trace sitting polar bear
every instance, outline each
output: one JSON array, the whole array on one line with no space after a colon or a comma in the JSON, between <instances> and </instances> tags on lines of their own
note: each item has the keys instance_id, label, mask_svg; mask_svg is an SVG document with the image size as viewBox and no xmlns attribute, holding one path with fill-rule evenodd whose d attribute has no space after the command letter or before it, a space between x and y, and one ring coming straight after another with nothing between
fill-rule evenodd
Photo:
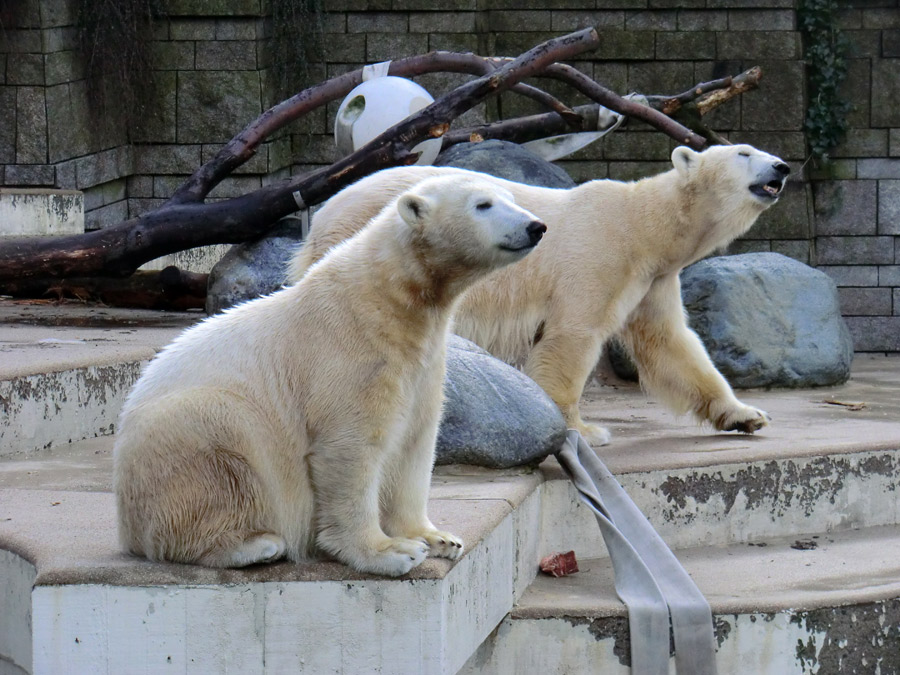
<instances>
[{"instance_id":1,"label":"sitting polar bear","mask_svg":"<svg viewBox=\"0 0 900 675\"><path fill-rule=\"evenodd\" d=\"M239 306L187 330L151 362L125 402L114 452L114 478L121 542L128 551L153 559L221 567L237 567L281 558L302 559L319 548L360 571L392 575L404 574L430 554L455 559L462 554L462 542L454 535L437 530L428 519L426 507L442 400L448 323L457 298L476 280L525 256L539 242L546 226L516 204L504 188L466 176L448 175L418 183L395 200L359 234L333 250L296 285Z\"/></svg>"},{"instance_id":2,"label":"sitting polar bear","mask_svg":"<svg viewBox=\"0 0 900 675\"><path fill-rule=\"evenodd\" d=\"M741 403L711 362L700 340L687 326L680 293L680 270L744 234L763 211L777 201L790 169L781 159L746 145L714 146L701 153L680 146L672 153L673 170L633 183L597 179L571 189L552 189L519 184L487 176L493 184L507 188L519 204L543 219L550 229L540 248L520 265L499 272L471 289L460 304L454 322L454 331L480 345L499 358L521 366L556 402L570 427L578 430L593 444L606 444L610 438L606 429L582 422L578 408L580 396L608 338L618 333L636 361L642 384L679 413L690 411L719 430L734 430L751 433L768 423L765 412ZM486 177L460 168L404 167L381 171L354 184L333 197L314 217L310 238L290 263L289 280L295 281L332 246L354 233L364 221L400 192L431 176Z\"/></svg>"}]
</instances>

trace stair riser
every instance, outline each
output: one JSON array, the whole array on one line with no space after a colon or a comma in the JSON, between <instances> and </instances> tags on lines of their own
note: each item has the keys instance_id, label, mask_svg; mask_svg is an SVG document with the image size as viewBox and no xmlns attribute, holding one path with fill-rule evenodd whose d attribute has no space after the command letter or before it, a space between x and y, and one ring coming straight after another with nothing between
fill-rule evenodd
<instances>
[{"instance_id":1,"label":"stair riser","mask_svg":"<svg viewBox=\"0 0 900 675\"><path fill-rule=\"evenodd\" d=\"M113 433L118 415L127 394L139 376L143 362L136 361L104 366L92 366L64 371L25 376L0 382L0 458L30 453L57 445Z\"/></svg>"},{"instance_id":2,"label":"stair riser","mask_svg":"<svg viewBox=\"0 0 900 675\"><path fill-rule=\"evenodd\" d=\"M384 579L218 585L118 586L99 584L33 586L35 569L14 554L0 550L0 598L11 597L9 623L18 627L6 641L0 632L0 673L5 658L37 675L98 672L131 673L136 662L148 670L187 673L343 672L348 673L386 672L402 675L455 674L512 607L516 569L516 547L535 527L510 513L441 579ZM523 588L534 575L533 561L522 581Z\"/></svg>"},{"instance_id":3,"label":"stair riser","mask_svg":"<svg viewBox=\"0 0 900 675\"><path fill-rule=\"evenodd\" d=\"M900 492L896 476L900 475L900 451L873 451L697 469L680 469L617 476L625 489L670 547L681 548L710 544L728 544L784 535L833 531L900 523ZM543 488L543 552L576 548L579 557L605 556L605 549L599 541L597 524L591 512L581 504L573 487L566 481L549 481Z\"/></svg>"},{"instance_id":4,"label":"stair riser","mask_svg":"<svg viewBox=\"0 0 900 675\"><path fill-rule=\"evenodd\" d=\"M895 599L884 602L809 611L716 616L718 672L730 674L783 675L797 674L846 675L900 672L900 600ZM540 619L513 619L508 616L469 660L459 675L506 675L510 673L552 673L630 675L627 619L623 617L588 619L562 618Z\"/></svg>"}]
</instances>

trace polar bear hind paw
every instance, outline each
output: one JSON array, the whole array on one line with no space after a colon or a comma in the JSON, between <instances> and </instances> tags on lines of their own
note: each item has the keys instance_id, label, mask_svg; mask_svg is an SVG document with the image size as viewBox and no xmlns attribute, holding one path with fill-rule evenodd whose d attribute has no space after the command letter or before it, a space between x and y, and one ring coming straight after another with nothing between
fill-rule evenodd
<instances>
[{"instance_id":1,"label":"polar bear hind paw","mask_svg":"<svg viewBox=\"0 0 900 675\"><path fill-rule=\"evenodd\" d=\"M437 530L430 530L418 536L418 538L424 541L429 547L429 556L434 557L441 557L453 560L459 559L462 555L464 551L464 546L462 540L454 535L448 532Z\"/></svg>"},{"instance_id":2,"label":"polar bear hind paw","mask_svg":"<svg viewBox=\"0 0 900 675\"><path fill-rule=\"evenodd\" d=\"M228 550L222 550L208 555L198 562L207 566L218 567L237 568L255 564L274 562L284 557L286 549L286 541L280 536L273 533L262 533L248 538L236 546Z\"/></svg>"},{"instance_id":3,"label":"polar bear hind paw","mask_svg":"<svg viewBox=\"0 0 900 675\"><path fill-rule=\"evenodd\" d=\"M387 543L369 558L351 565L362 571L391 576L402 576L423 562L428 554L428 545L420 540L395 537L389 539Z\"/></svg>"},{"instance_id":4,"label":"polar bear hind paw","mask_svg":"<svg viewBox=\"0 0 900 675\"><path fill-rule=\"evenodd\" d=\"M598 425L581 422L572 425L585 439L591 447L598 447L608 445L611 441L611 434L607 428Z\"/></svg>"},{"instance_id":5,"label":"polar bear hind paw","mask_svg":"<svg viewBox=\"0 0 900 675\"><path fill-rule=\"evenodd\" d=\"M743 406L741 409L724 414L717 420L716 428L721 431L735 431L747 434L752 434L756 431L768 425L771 418L766 412L749 406Z\"/></svg>"}]
</instances>

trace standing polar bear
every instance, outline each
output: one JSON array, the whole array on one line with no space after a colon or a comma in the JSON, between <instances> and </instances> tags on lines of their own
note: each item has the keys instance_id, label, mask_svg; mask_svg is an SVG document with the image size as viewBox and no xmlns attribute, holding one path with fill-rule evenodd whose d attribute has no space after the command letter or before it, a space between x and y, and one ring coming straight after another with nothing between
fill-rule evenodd
<instances>
[{"instance_id":1,"label":"standing polar bear","mask_svg":"<svg viewBox=\"0 0 900 675\"><path fill-rule=\"evenodd\" d=\"M696 334L687 327L680 292L679 272L686 266L724 246L748 230L762 212L777 201L790 169L781 159L747 145L713 146L700 154L682 146L672 152L673 170L632 183L605 180L591 181L571 189L552 189L519 184L455 168L405 167L381 171L337 193L314 217L310 238L290 263L289 281L295 281L332 246L354 233L364 221L399 193L431 176L482 177L511 191L518 204L541 217L550 227L542 247L520 265L501 271L471 289L459 305L453 329L505 361L519 365L556 401L569 426L581 432L593 445L609 442L607 429L582 422L577 402L608 338L618 333L637 363L642 384L679 413L691 412L717 429L751 433L768 423L765 412L741 403L713 364Z\"/></svg>"},{"instance_id":2,"label":"standing polar bear","mask_svg":"<svg viewBox=\"0 0 900 675\"><path fill-rule=\"evenodd\" d=\"M489 273L523 258L539 242L546 226L516 204L501 186L450 174L424 181L405 191L356 236L335 248L296 285L247 303L187 330L151 362L125 402L114 452L114 480L122 545L129 551L153 559L233 568L286 557L298 561L321 549L358 570L394 576L404 574L430 554L455 559L463 553L460 539L435 528L427 517L426 508L443 394L448 323L456 301L466 288Z\"/></svg>"}]
</instances>

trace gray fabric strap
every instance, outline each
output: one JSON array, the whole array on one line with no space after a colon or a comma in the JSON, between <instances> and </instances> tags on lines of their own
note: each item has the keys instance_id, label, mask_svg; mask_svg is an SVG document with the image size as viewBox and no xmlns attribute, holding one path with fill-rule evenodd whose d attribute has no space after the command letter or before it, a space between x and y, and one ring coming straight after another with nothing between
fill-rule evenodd
<instances>
[{"instance_id":1,"label":"gray fabric strap","mask_svg":"<svg viewBox=\"0 0 900 675\"><path fill-rule=\"evenodd\" d=\"M631 644L632 672L636 675L668 673L670 615L675 645L677 672L681 675L716 675L715 646L711 611L707 601L669 548L605 466L577 431L570 430L556 457L573 482L581 498L595 514L613 564L616 592L628 609Z\"/></svg>"}]
</instances>

